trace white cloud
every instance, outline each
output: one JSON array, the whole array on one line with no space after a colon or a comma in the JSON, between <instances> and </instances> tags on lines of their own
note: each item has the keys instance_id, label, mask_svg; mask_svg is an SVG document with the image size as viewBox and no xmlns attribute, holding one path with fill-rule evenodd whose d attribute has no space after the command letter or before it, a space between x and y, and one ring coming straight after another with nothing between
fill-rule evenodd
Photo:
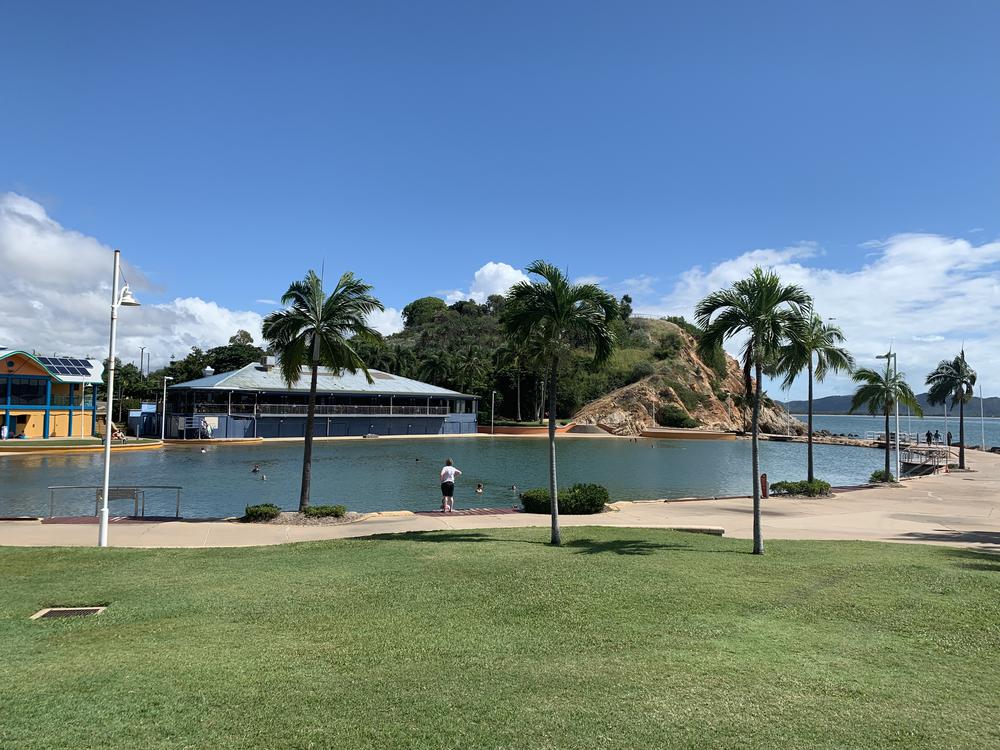
<instances>
[{"instance_id":1,"label":"white cloud","mask_svg":"<svg viewBox=\"0 0 1000 750\"><path fill-rule=\"evenodd\" d=\"M626 279L618 284L615 288L622 294L628 294L634 299L648 296L654 293L655 289L654 285L659 280L655 277L644 274L638 276Z\"/></svg>"},{"instance_id":2,"label":"white cloud","mask_svg":"<svg viewBox=\"0 0 1000 750\"><path fill-rule=\"evenodd\" d=\"M582 285L585 284L594 284L599 285L606 280L607 277L595 275L585 275L573 279L573 283Z\"/></svg>"},{"instance_id":3,"label":"white cloud","mask_svg":"<svg viewBox=\"0 0 1000 750\"><path fill-rule=\"evenodd\" d=\"M256 299L255 303L262 305L272 306L276 306L280 304L279 300L269 299Z\"/></svg>"},{"instance_id":4,"label":"white cloud","mask_svg":"<svg viewBox=\"0 0 1000 750\"><path fill-rule=\"evenodd\" d=\"M0 266L7 289L0 297L0 345L29 347L43 353L106 357L110 309L112 250L96 239L65 228L48 216L42 205L15 193L0 194ZM196 297L183 297L164 303L123 309L120 314L116 349L123 361L137 360L139 347L145 345L154 365L166 362L171 355L183 356L194 346L206 348L223 344L239 329L248 330L259 342L262 317L255 312L232 310ZM140 300L152 287L140 271L125 263L123 273Z\"/></svg>"},{"instance_id":5,"label":"white cloud","mask_svg":"<svg viewBox=\"0 0 1000 750\"><path fill-rule=\"evenodd\" d=\"M471 299L479 303L485 302L488 297L495 294L505 294L514 284L529 279L523 272L506 263L490 261L475 272L469 291L456 290L442 293L445 299L450 303Z\"/></svg>"},{"instance_id":6,"label":"white cloud","mask_svg":"<svg viewBox=\"0 0 1000 750\"><path fill-rule=\"evenodd\" d=\"M917 392L924 390L924 378L941 359L953 357L964 344L970 364L977 369L987 392L1000 393L1000 333L993 322L1000 317L1000 241L975 245L966 240L927 234L901 234L874 244L870 262L855 270L834 270L805 264L820 255L816 245L806 244L780 250L754 250L706 269L696 266L681 274L672 291L656 304L639 307L636 312L657 315L683 315L690 318L698 301L708 293L742 278L756 265L774 268L786 283L800 284L814 297L817 313L833 317L844 331L848 347L861 365L875 365L874 355L897 343L900 369ZM818 394L848 393L853 387L848 377L832 376L816 389ZM792 397L802 396L804 383L792 387Z\"/></svg>"},{"instance_id":7,"label":"white cloud","mask_svg":"<svg viewBox=\"0 0 1000 750\"><path fill-rule=\"evenodd\" d=\"M368 317L368 324L384 335L390 335L402 331L404 326L401 311L395 308L390 307L380 312L376 312Z\"/></svg>"}]
</instances>

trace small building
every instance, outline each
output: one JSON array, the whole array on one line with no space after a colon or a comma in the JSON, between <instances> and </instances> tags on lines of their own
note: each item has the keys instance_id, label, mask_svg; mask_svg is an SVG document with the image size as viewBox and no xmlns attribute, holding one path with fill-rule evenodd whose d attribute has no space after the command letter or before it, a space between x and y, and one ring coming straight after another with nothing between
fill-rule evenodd
<instances>
[{"instance_id":1,"label":"small building","mask_svg":"<svg viewBox=\"0 0 1000 750\"><path fill-rule=\"evenodd\" d=\"M104 366L100 360L78 358L38 356L28 351L0 347L0 428L6 427L7 438L47 438L87 437L96 435L96 405L97 387L102 381Z\"/></svg>"},{"instance_id":2,"label":"small building","mask_svg":"<svg viewBox=\"0 0 1000 750\"><path fill-rule=\"evenodd\" d=\"M272 356L235 370L169 386L166 432L172 438L193 438L304 437L311 372L304 366L299 382L289 388ZM369 370L374 383L368 382L363 372L351 373L320 368L318 377L314 435L318 437L384 435L464 434L476 432L477 397L376 370Z\"/></svg>"}]
</instances>

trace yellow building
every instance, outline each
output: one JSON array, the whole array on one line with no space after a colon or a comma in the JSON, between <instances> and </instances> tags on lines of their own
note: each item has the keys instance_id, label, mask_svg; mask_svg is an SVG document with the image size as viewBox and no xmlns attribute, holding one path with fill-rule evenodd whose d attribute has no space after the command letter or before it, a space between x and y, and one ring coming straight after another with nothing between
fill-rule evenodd
<instances>
[{"instance_id":1,"label":"yellow building","mask_svg":"<svg viewBox=\"0 0 1000 750\"><path fill-rule=\"evenodd\" d=\"M25 351L0 348L0 437L13 438L59 438L92 436L96 434L96 405L97 385L102 382L103 364L99 360L58 357L40 357Z\"/></svg>"}]
</instances>

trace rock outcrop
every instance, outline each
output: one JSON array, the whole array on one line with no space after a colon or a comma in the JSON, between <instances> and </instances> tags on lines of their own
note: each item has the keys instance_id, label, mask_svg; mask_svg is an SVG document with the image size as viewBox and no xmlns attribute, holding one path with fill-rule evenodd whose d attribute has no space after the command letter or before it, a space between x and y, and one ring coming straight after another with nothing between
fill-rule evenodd
<instances>
[{"instance_id":1,"label":"rock outcrop","mask_svg":"<svg viewBox=\"0 0 1000 750\"><path fill-rule=\"evenodd\" d=\"M689 419L688 425L707 429L740 432L749 430L750 412L741 407L744 387L741 369L737 361L726 354L726 371L723 377L699 357L694 337L673 323L658 321L680 345L672 356L658 363L654 373L636 382L612 392L585 405L572 419L581 424L599 424L619 435L636 435L647 429L660 426L677 426ZM762 432L786 435L803 435L807 427L777 404L765 398L760 419Z\"/></svg>"}]
</instances>

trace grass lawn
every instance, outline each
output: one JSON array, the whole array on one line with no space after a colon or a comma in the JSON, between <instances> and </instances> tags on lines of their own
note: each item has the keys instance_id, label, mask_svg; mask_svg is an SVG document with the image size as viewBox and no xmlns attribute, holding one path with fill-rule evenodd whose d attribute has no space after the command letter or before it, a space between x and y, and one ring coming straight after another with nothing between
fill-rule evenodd
<instances>
[{"instance_id":1,"label":"grass lawn","mask_svg":"<svg viewBox=\"0 0 1000 750\"><path fill-rule=\"evenodd\" d=\"M543 529L449 532L233 550L0 549L0 747L273 748L866 748L987 748L1000 746L1000 558L940 547L838 542L771 542L763 559L746 554L750 542L655 530L565 528L563 549L550 548ZM45 605L111 604L100 617L29 621L28 616Z\"/></svg>"}]
</instances>

